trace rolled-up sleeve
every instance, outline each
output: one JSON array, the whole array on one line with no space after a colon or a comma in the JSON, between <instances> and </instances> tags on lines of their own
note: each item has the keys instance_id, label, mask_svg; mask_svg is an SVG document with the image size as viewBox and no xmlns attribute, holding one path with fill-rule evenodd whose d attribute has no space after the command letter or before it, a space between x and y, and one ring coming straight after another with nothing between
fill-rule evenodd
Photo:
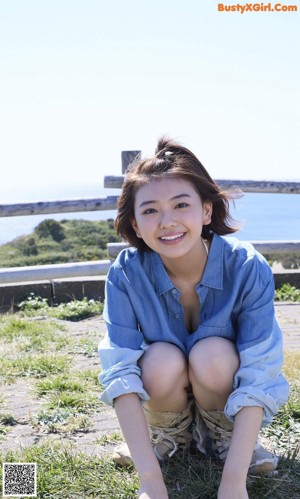
<instances>
[{"instance_id":1,"label":"rolled-up sleeve","mask_svg":"<svg viewBox=\"0 0 300 499\"><path fill-rule=\"evenodd\" d=\"M228 400L225 409L225 413L230 420L234 420L235 415L244 407L259 406L263 408L264 414L262 425L270 423L280 406L288 400L289 386L281 371L283 360L283 349L282 332L275 317L274 308L274 286L273 277L270 270L267 285L259 277L252 292L246 297L237 321L237 348L240 359L240 366L234 377L233 391Z\"/></svg>"},{"instance_id":2,"label":"rolled-up sleeve","mask_svg":"<svg viewBox=\"0 0 300 499\"><path fill-rule=\"evenodd\" d=\"M107 333L104 339L99 346L99 354L102 367L102 372L98 378L104 389L100 397L103 402L109 405L113 405L114 399L121 395L129 393L137 393L142 401L149 400L149 397L143 386L140 376L140 370L137 363L143 353L143 349L134 350L127 348L122 348L115 344L111 343Z\"/></svg>"},{"instance_id":3,"label":"rolled-up sleeve","mask_svg":"<svg viewBox=\"0 0 300 499\"><path fill-rule=\"evenodd\" d=\"M148 400L149 396L144 389L140 374L140 369L137 364L139 359L144 354L144 345L143 336L140 330L132 304L130 300L130 294L118 280L118 273L122 274L122 269L111 269L108 275L106 285L106 297L104 311L104 319L106 323L107 331L104 339L100 342L98 350L102 369L99 380L104 389L99 398L106 404L113 405L115 398L121 395L132 393L137 393L141 400Z\"/></svg>"}]
</instances>

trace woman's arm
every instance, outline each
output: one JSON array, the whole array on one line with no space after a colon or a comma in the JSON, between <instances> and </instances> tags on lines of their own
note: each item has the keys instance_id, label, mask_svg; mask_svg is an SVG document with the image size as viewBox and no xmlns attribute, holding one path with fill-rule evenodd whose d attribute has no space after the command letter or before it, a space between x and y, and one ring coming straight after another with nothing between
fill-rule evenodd
<instances>
[{"instance_id":1,"label":"woman's arm","mask_svg":"<svg viewBox=\"0 0 300 499\"><path fill-rule=\"evenodd\" d=\"M236 414L232 439L224 467L218 494L218 499L245 499L249 497L246 490L246 482L247 474L258 435L261 425L263 417L263 408L254 406L252 407L244 407Z\"/></svg>"},{"instance_id":2,"label":"woman's arm","mask_svg":"<svg viewBox=\"0 0 300 499\"><path fill-rule=\"evenodd\" d=\"M237 333L236 345L240 360L240 365L234 377L233 391L229 397L225 409L225 414L232 422L237 414L243 407L260 406L264 409L262 427L270 423L280 407L288 400L289 386L281 371L283 360L283 334L275 317L274 306L274 279L268 266L268 281L266 285L264 281L257 284L244 300L236 323ZM257 271L257 279L259 282L259 275Z\"/></svg>"},{"instance_id":3,"label":"woman's arm","mask_svg":"<svg viewBox=\"0 0 300 499\"><path fill-rule=\"evenodd\" d=\"M168 499L168 494L164 483L160 466L151 445L148 428L139 397L134 393L130 393L116 398L114 405L121 428L139 476L141 485L139 495L140 499Z\"/></svg>"}]
</instances>

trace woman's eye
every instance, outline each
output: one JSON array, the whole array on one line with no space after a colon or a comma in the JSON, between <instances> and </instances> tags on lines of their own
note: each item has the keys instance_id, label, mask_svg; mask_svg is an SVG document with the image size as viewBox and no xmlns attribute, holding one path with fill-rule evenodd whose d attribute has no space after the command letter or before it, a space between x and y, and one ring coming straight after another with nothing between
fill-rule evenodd
<instances>
[{"instance_id":1,"label":"woman's eye","mask_svg":"<svg viewBox=\"0 0 300 499\"><path fill-rule=\"evenodd\" d=\"M146 209L144 212L143 210L143 215L152 214L150 213L154 213L157 211L153 208L150 208Z\"/></svg>"},{"instance_id":2,"label":"woman's eye","mask_svg":"<svg viewBox=\"0 0 300 499\"><path fill-rule=\"evenodd\" d=\"M176 205L176 208L184 208L188 206L188 204L186 203L180 203Z\"/></svg>"}]
</instances>

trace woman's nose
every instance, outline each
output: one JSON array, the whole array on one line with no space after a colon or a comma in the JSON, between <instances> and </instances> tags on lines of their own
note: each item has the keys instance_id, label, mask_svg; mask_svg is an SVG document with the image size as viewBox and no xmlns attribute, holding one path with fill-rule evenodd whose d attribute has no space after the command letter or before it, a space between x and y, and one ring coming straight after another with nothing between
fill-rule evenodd
<instances>
[{"instance_id":1,"label":"woman's nose","mask_svg":"<svg viewBox=\"0 0 300 499\"><path fill-rule=\"evenodd\" d=\"M163 213L161 217L160 224L160 228L164 228L175 227L177 226L177 222L174 218L172 214L168 213Z\"/></svg>"}]
</instances>

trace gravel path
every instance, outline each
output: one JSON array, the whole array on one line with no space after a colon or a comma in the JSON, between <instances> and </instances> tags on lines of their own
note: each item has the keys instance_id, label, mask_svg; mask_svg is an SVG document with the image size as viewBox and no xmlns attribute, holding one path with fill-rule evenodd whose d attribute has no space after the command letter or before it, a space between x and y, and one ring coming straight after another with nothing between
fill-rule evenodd
<instances>
[{"instance_id":1,"label":"gravel path","mask_svg":"<svg viewBox=\"0 0 300 499\"><path fill-rule=\"evenodd\" d=\"M36 398L34 394L34 380L21 378L15 383L10 385L4 384L0 387L4 401L4 411L12 414L16 423L0 441L0 453L10 450L20 450L24 447L53 439L74 444L74 451L92 454L104 454L110 452L112 447L108 445L101 445L96 441L102 436L120 430L113 408L102 406L99 412L90 416L91 425L88 432L79 432L72 434L50 434L32 425L32 419L41 409L44 400ZM300 351L300 304L290 303L276 303L276 315L283 331L284 337L284 350ZM63 321L69 335L80 339L85 337L91 331L99 332L99 339L103 336L105 328L103 320L98 317L76 323ZM73 369L85 370L90 369L99 371L98 356L88 357L78 353L74 358Z\"/></svg>"}]
</instances>

